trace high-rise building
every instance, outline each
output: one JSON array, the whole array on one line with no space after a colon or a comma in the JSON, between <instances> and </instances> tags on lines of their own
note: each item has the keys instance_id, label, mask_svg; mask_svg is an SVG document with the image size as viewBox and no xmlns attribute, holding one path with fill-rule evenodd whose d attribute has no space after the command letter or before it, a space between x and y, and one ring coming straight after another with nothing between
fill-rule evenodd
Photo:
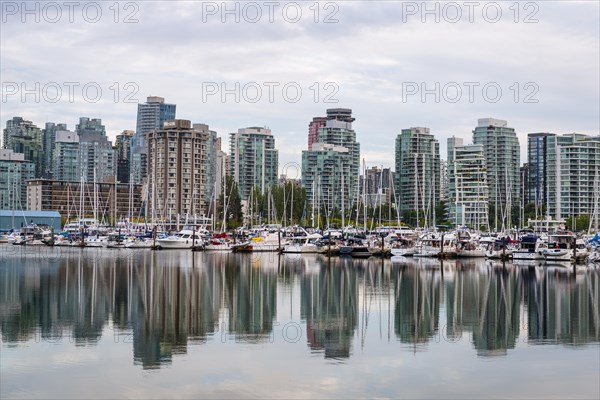
<instances>
[{"instance_id":1,"label":"high-rise building","mask_svg":"<svg viewBox=\"0 0 600 400\"><path fill-rule=\"evenodd\" d=\"M3 131L3 149L12 149L13 143L15 137L25 136L38 139L41 141L41 132L39 128L30 121L25 120L21 117L14 117L6 122L6 127Z\"/></svg>"},{"instance_id":2,"label":"high-rise building","mask_svg":"<svg viewBox=\"0 0 600 400\"><path fill-rule=\"evenodd\" d=\"M209 128L208 124L196 123L193 126L193 130L204 134L207 136L206 145L206 154L205 165L206 167L204 183L204 196L205 200L209 206L206 211L206 215L213 215L214 211L214 200L218 198L216 197L217 189L216 184L220 184L222 182L217 181L218 173L217 157L220 150L220 138L217 137L217 133Z\"/></svg>"},{"instance_id":3,"label":"high-rise building","mask_svg":"<svg viewBox=\"0 0 600 400\"><path fill-rule=\"evenodd\" d=\"M262 193L266 193L268 187L277 183L278 167L278 150L275 149L275 140L270 129L258 127L240 128L237 133L230 133L230 142L229 173L237 184L242 200L247 200L253 187L257 187Z\"/></svg>"},{"instance_id":4,"label":"high-rise building","mask_svg":"<svg viewBox=\"0 0 600 400\"><path fill-rule=\"evenodd\" d=\"M106 136L106 131L101 119L99 118L95 118L91 119L87 117L80 117L79 122L76 126L76 133L80 135L84 133L90 133L94 132L99 133Z\"/></svg>"},{"instance_id":5,"label":"high-rise building","mask_svg":"<svg viewBox=\"0 0 600 400\"><path fill-rule=\"evenodd\" d=\"M448 181L447 212L448 220L458 226L467 226L478 229L483 225L488 225L488 189L486 164L484 156L484 150L482 145L463 145L463 139L453 137L448 139L448 150L447 165Z\"/></svg>"},{"instance_id":6,"label":"high-rise building","mask_svg":"<svg viewBox=\"0 0 600 400\"><path fill-rule=\"evenodd\" d=\"M309 123L308 146L308 150L312 150L312 147L314 143L318 142L318 130L326 126L327 117L314 117L312 121Z\"/></svg>"},{"instance_id":7,"label":"high-rise building","mask_svg":"<svg viewBox=\"0 0 600 400\"><path fill-rule=\"evenodd\" d=\"M343 210L347 211L351 206L352 201L351 196L356 192L352 190L351 181L351 177L348 172L351 161L348 149L342 146L336 146L332 144L318 142L313 145L312 150L302 151L302 186L307 190L307 197L315 209L329 210L337 212L342 211L342 202L344 206Z\"/></svg>"},{"instance_id":8,"label":"high-rise building","mask_svg":"<svg viewBox=\"0 0 600 400\"><path fill-rule=\"evenodd\" d=\"M571 143L560 145L558 154L560 162L557 173L557 186L560 190L556 207L557 212L556 219L585 215L591 216L598 211L598 194L600 190L600 136L586 137L574 133L565 136L571 138Z\"/></svg>"},{"instance_id":9,"label":"high-rise building","mask_svg":"<svg viewBox=\"0 0 600 400\"><path fill-rule=\"evenodd\" d=\"M486 162L489 201L493 211L493 229L498 230L501 226L510 227L518 221L513 220L513 212L520 203L520 148L515 129L508 127L507 121L491 118L478 119L478 125L473 131L473 143L482 145Z\"/></svg>"},{"instance_id":10,"label":"high-rise building","mask_svg":"<svg viewBox=\"0 0 600 400\"><path fill-rule=\"evenodd\" d=\"M65 131L57 131L55 135L55 139L53 155L54 163L53 176L55 180L74 181L80 181L81 179L82 170L79 158L80 154L79 141L79 137L75 132Z\"/></svg>"},{"instance_id":11,"label":"high-rise building","mask_svg":"<svg viewBox=\"0 0 600 400\"><path fill-rule=\"evenodd\" d=\"M349 211L358 187L360 170L360 144L356 140L356 133L352 127L352 123L355 119L352 115L352 110L343 108L327 109L327 119L324 126L320 126L317 131L316 140L308 150L302 152L302 186L306 189L308 198L311 202L314 198L313 206L338 211L342 211L342 199L344 211ZM319 120L316 124L322 124Z\"/></svg>"},{"instance_id":12,"label":"high-rise building","mask_svg":"<svg viewBox=\"0 0 600 400\"><path fill-rule=\"evenodd\" d=\"M116 150L117 158L117 180L122 183L129 183L130 179L131 144L134 135L134 131L130 130L124 130L122 133L116 136L115 146Z\"/></svg>"},{"instance_id":13,"label":"high-rise building","mask_svg":"<svg viewBox=\"0 0 600 400\"><path fill-rule=\"evenodd\" d=\"M539 206L548 204L550 194L553 198L554 203L556 200L556 188L554 179L551 183L554 190L550 190L550 183L547 179L548 177L548 165L551 161L555 166L556 158L557 135L553 133L530 133L528 136L528 149L527 153L528 157L528 190L527 199L531 202Z\"/></svg>"},{"instance_id":14,"label":"high-rise building","mask_svg":"<svg viewBox=\"0 0 600 400\"><path fill-rule=\"evenodd\" d=\"M223 182L227 173L229 163L227 154L222 150L222 142L221 137L218 137L216 144L216 175L215 179L217 183L216 187L217 189L215 198L218 199L222 192L223 188Z\"/></svg>"},{"instance_id":15,"label":"high-rise building","mask_svg":"<svg viewBox=\"0 0 600 400\"><path fill-rule=\"evenodd\" d=\"M520 171L521 192L522 194L522 206L531 202L529 195L530 191L529 184L529 163L525 163L521 166Z\"/></svg>"},{"instance_id":16,"label":"high-rise building","mask_svg":"<svg viewBox=\"0 0 600 400\"><path fill-rule=\"evenodd\" d=\"M113 147L106 134L104 125L102 125L101 119L90 119L86 117L81 117L77 126L76 124L76 131L79 137L80 155L79 159L81 164L84 176L86 182L103 182L114 181L116 174L116 152Z\"/></svg>"},{"instance_id":17,"label":"high-rise building","mask_svg":"<svg viewBox=\"0 0 600 400\"><path fill-rule=\"evenodd\" d=\"M15 153L10 149L0 149L0 209L11 210L24 210L27 206L27 181L35 178L35 163L26 160L24 154L19 153Z\"/></svg>"},{"instance_id":18,"label":"high-rise building","mask_svg":"<svg viewBox=\"0 0 600 400\"><path fill-rule=\"evenodd\" d=\"M51 178L54 170L54 148L56 137L57 131L67 131L67 125L63 123L46 122L45 127L42 131L43 151L43 170L42 177Z\"/></svg>"},{"instance_id":19,"label":"high-rise building","mask_svg":"<svg viewBox=\"0 0 600 400\"><path fill-rule=\"evenodd\" d=\"M35 163L35 177L42 176L44 165L44 160L42 130L30 121L25 120L20 117L14 117L6 122L6 127L3 131L3 149L12 149L14 153L19 153L24 154L24 160Z\"/></svg>"},{"instance_id":20,"label":"high-rise building","mask_svg":"<svg viewBox=\"0 0 600 400\"><path fill-rule=\"evenodd\" d=\"M446 202L447 201L448 191L448 165L447 160L440 160L440 174L439 178L440 184L440 201Z\"/></svg>"},{"instance_id":21,"label":"high-rise building","mask_svg":"<svg viewBox=\"0 0 600 400\"><path fill-rule=\"evenodd\" d=\"M162 129L165 121L176 120L176 104L165 103L164 98L156 96L149 96L146 103L138 104L137 115L136 133L131 143L131 157L130 168L134 183L143 183L147 175L147 170L146 135L150 132L156 131Z\"/></svg>"},{"instance_id":22,"label":"high-rise building","mask_svg":"<svg viewBox=\"0 0 600 400\"><path fill-rule=\"evenodd\" d=\"M528 179L529 201L546 210L546 214L558 220L572 215L591 214L594 210L593 190L596 174L600 175L598 168L600 168L600 136L590 136L576 133L561 135L550 133L533 133L528 135Z\"/></svg>"},{"instance_id":23,"label":"high-rise building","mask_svg":"<svg viewBox=\"0 0 600 400\"><path fill-rule=\"evenodd\" d=\"M207 153L211 145L211 134L206 131L202 132L193 129L190 120L175 120L164 122L162 129L147 133L148 174L149 180L148 185L150 193L150 207L149 212L158 217L173 221L178 216L200 217L208 215L208 208L211 197L207 197L209 180L208 173L212 167L208 163L210 158Z\"/></svg>"},{"instance_id":24,"label":"high-rise building","mask_svg":"<svg viewBox=\"0 0 600 400\"><path fill-rule=\"evenodd\" d=\"M381 204L388 204L391 200L394 172L389 168L380 168L375 166L367 169L365 174L361 176L360 190L362 194L364 186L366 202L369 207L375 207ZM366 175L366 182L362 182Z\"/></svg>"},{"instance_id":25,"label":"high-rise building","mask_svg":"<svg viewBox=\"0 0 600 400\"><path fill-rule=\"evenodd\" d=\"M395 150L395 192L400 212L413 211L426 214L432 218L434 214L433 210L441 198L440 187L440 163L439 144L428 128L422 127L413 127L408 129L403 129L396 139Z\"/></svg>"}]
</instances>

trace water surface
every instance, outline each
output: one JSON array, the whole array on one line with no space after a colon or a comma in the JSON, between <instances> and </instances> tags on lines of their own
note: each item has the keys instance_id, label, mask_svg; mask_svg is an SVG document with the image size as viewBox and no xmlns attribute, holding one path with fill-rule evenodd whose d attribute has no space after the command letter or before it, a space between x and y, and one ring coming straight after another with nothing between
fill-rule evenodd
<instances>
[{"instance_id":1,"label":"water surface","mask_svg":"<svg viewBox=\"0 0 600 400\"><path fill-rule=\"evenodd\" d=\"M385 259L358 260L312 256L242 255L178 251L36 248L0 245L1 397L8 398L186 398L190 397L331 398L383 397L404 398L600 398L600 275L598 271L575 274L554 268L523 267L486 261Z\"/></svg>"}]
</instances>

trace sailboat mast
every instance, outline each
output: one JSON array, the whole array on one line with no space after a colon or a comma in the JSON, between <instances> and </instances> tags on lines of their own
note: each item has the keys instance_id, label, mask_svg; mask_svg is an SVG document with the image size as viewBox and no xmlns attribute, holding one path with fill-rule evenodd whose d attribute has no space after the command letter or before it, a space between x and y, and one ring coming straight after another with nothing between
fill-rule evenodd
<instances>
[{"instance_id":1,"label":"sailboat mast","mask_svg":"<svg viewBox=\"0 0 600 400\"><path fill-rule=\"evenodd\" d=\"M312 190L311 215L311 224L313 228L315 226L314 222L314 218L315 200L315 185L316 175L314 180L313 178L312 186Z\"/></svg>"},{"instance_id":2,"label":"sailboat mast","mask_svg":"<svg viewBox=\"0 0 600 400\"><path fill-rule=\"evenodd\" d=\"M363 160L363 229L366 235L367 229L367 215L366 194L366 165L364 157Z\"/></svg>"},{"instance_id":3,"label":"sailboat mast","mask_svg":"<svg viewBox=\"0 0 600 400\"><path fill-rule=\"evenodd\" d=\"M343 229L345 225L344 206L345 201L344 198L344 177L343 162L341 165L341 209L342 225L342 229Z\"/></svg>"}]
</instances>

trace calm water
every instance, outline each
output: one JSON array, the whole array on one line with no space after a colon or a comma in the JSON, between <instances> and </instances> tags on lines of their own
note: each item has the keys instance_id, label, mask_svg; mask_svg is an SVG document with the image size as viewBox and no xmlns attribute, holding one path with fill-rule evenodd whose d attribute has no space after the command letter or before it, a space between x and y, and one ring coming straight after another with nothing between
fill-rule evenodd
<instances>
[{"instance_id":1,"label":"calm water","mask_svg":"<svg viewBox=\"0 0 600 400\"><path fill-rule=\"evenodd\" d=\"M172 251L37 248L0 245L1 398L178 398L197 397L308 398L405 397L412 398L600 398L600 272L576 274L481 261L438 261L354 260L312 256L242 255Z\"/></svg>"}]
</instances>

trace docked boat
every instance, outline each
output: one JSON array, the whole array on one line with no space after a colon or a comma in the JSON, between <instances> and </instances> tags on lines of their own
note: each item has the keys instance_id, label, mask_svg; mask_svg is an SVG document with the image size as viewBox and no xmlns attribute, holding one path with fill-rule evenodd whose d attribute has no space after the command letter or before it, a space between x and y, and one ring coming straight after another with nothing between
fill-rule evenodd
<instances>
[{"instance_id":1,"label":"docked boat","mask_svg":"<svg viewBox=\"0 0 600 400\"><path fill-rule=\"evenodd\" d=\"M456 256L463 258L484 258L486 255L486 248L468 231L462 229L458 231L458 242L456 248Z\"/></svg>"},{"instance_id":2,"label":"docked boat","mask_svg":"<svg viewBox=\"0 0 600 400\"><path fill-rule=\"evenodd\" d=\"M571 261L584 260L588 255L588 251L584 241L581 239L576 239L574 235L562 233L564 234L554 234L549 236L548 248L543 251L544 258L548 261Z\"/></svg>"},{"instance_id":3,"label":"docked boat","mask_svg":"<svg viewBox=\"0 0 600 400\"><path fill-rule=\"evenodd\" d=\"M304 236L296 236L290 239L290 242L283 247L283 253L319 253L319 248L317 242L323 238L318 233L308 234L308 233Z\"/></svg>"},{"instance_id":4,"label":"docked boat","mask_svg":"<svg viewBox=\"0 0 600 400\"><path fill-rule=\"evenodd\" d=\"M53 238L51 230L48 226L42 225L30 224L25 227L21 228L19 235L14 235L8 239L8 243L12 243L14 245L44 245L53 244Z\"/></svg>"},{"instance_id":5,"label":"docked boat","mask_svg":"<svg viewBox=\"0 0 600 400\"><path fill-rule=\"evenodd\" d=\"M203 246L203 242L200 235L200 231L192 229L188 226L184 226L184 228L177 233L166 237L162 238L156 240L158 246L162 249L191 249L195 247L198 248Z\"/></svg>"},{"instance_id":6,"label":"docked boat","mask_svg":"<svg viewBox=\"0 0 600 400\"><path fill-rule=\"evenodd\" d=\"M357 258L367 258L371 256L371 253L368 246L364 244L362 240L357 238L350 238L343 244L345 245L340 246L339 251L340 255L345 255Z\"/></svg>"},{"instance_id":7,"label":"docked boat","mask_svg":"<svg viewBox=\"0 0 600 400\"><path fill-rule=\"evenodd\" d=\"M437 233L426 233L420 237L416 245L416 250L413 256L416 257L452 257L457 255L456 247L456 235L452 234L447 234L441 235ZM442 241L442 236L443 238L443 244Z\"/></svg>"},{"instance_id":8,"label":"docked boat","mask_svg":"<svg viewBox=\"0 0 600 400\"><path fill-rule=\"evenodd\" d=\"M513 251L512 254L513 260L543 260L544 256L543 252L547 247L547 243L542 240L538 235L529 234L522 237L519 243L519 248Z\"/></svg>"},{"instance_id":9,"label":"docked boat","mask_svg":"<svg viewBox=\"0 0 600 400\"><path fill-rule=\"evenodd\" d=\"M518 241L513 241L509 238L502 238L498 239L492 239L494 240L484 242L485 244L485 252L486 258L491 259L507 259L511 258L514 250L514 245L518 244Z\"/></svg>"},{"instance_id":10,"label":"docked boat","mask_svg":"<svg viewBox=\"0 0 600 400\"><path fill-rule=\"evenodd\" d=\"M231 238L225 234L216 235L210 239L205 243L204 250L209 251L232 251L233 242Z\"/></svg>"},{"instance_id":11,"label":"docked boat","mask_svg":"<svg viewBox=\"0 0 600 400\"><path fill-rule=\"evenodd\" d=\"M262 231L256 233L254 237L247 241L239 244L232 245L231 248L233 252L276 252L280 250L280 247L284 247L287 241L280 237L280 233L276 232Z\"/></svg>"},{"instance_id":12,"label":"docked boat","mask_svg":"<svg viewBox=\"0 0 600 400\"><path fill-rule=\"evenodd\" d=\"M153 248L155 244L154 245L154 241L152 238L140 237L130 237L125 240L124 244L126 248Z\"/></svg>"}]
</instances>

